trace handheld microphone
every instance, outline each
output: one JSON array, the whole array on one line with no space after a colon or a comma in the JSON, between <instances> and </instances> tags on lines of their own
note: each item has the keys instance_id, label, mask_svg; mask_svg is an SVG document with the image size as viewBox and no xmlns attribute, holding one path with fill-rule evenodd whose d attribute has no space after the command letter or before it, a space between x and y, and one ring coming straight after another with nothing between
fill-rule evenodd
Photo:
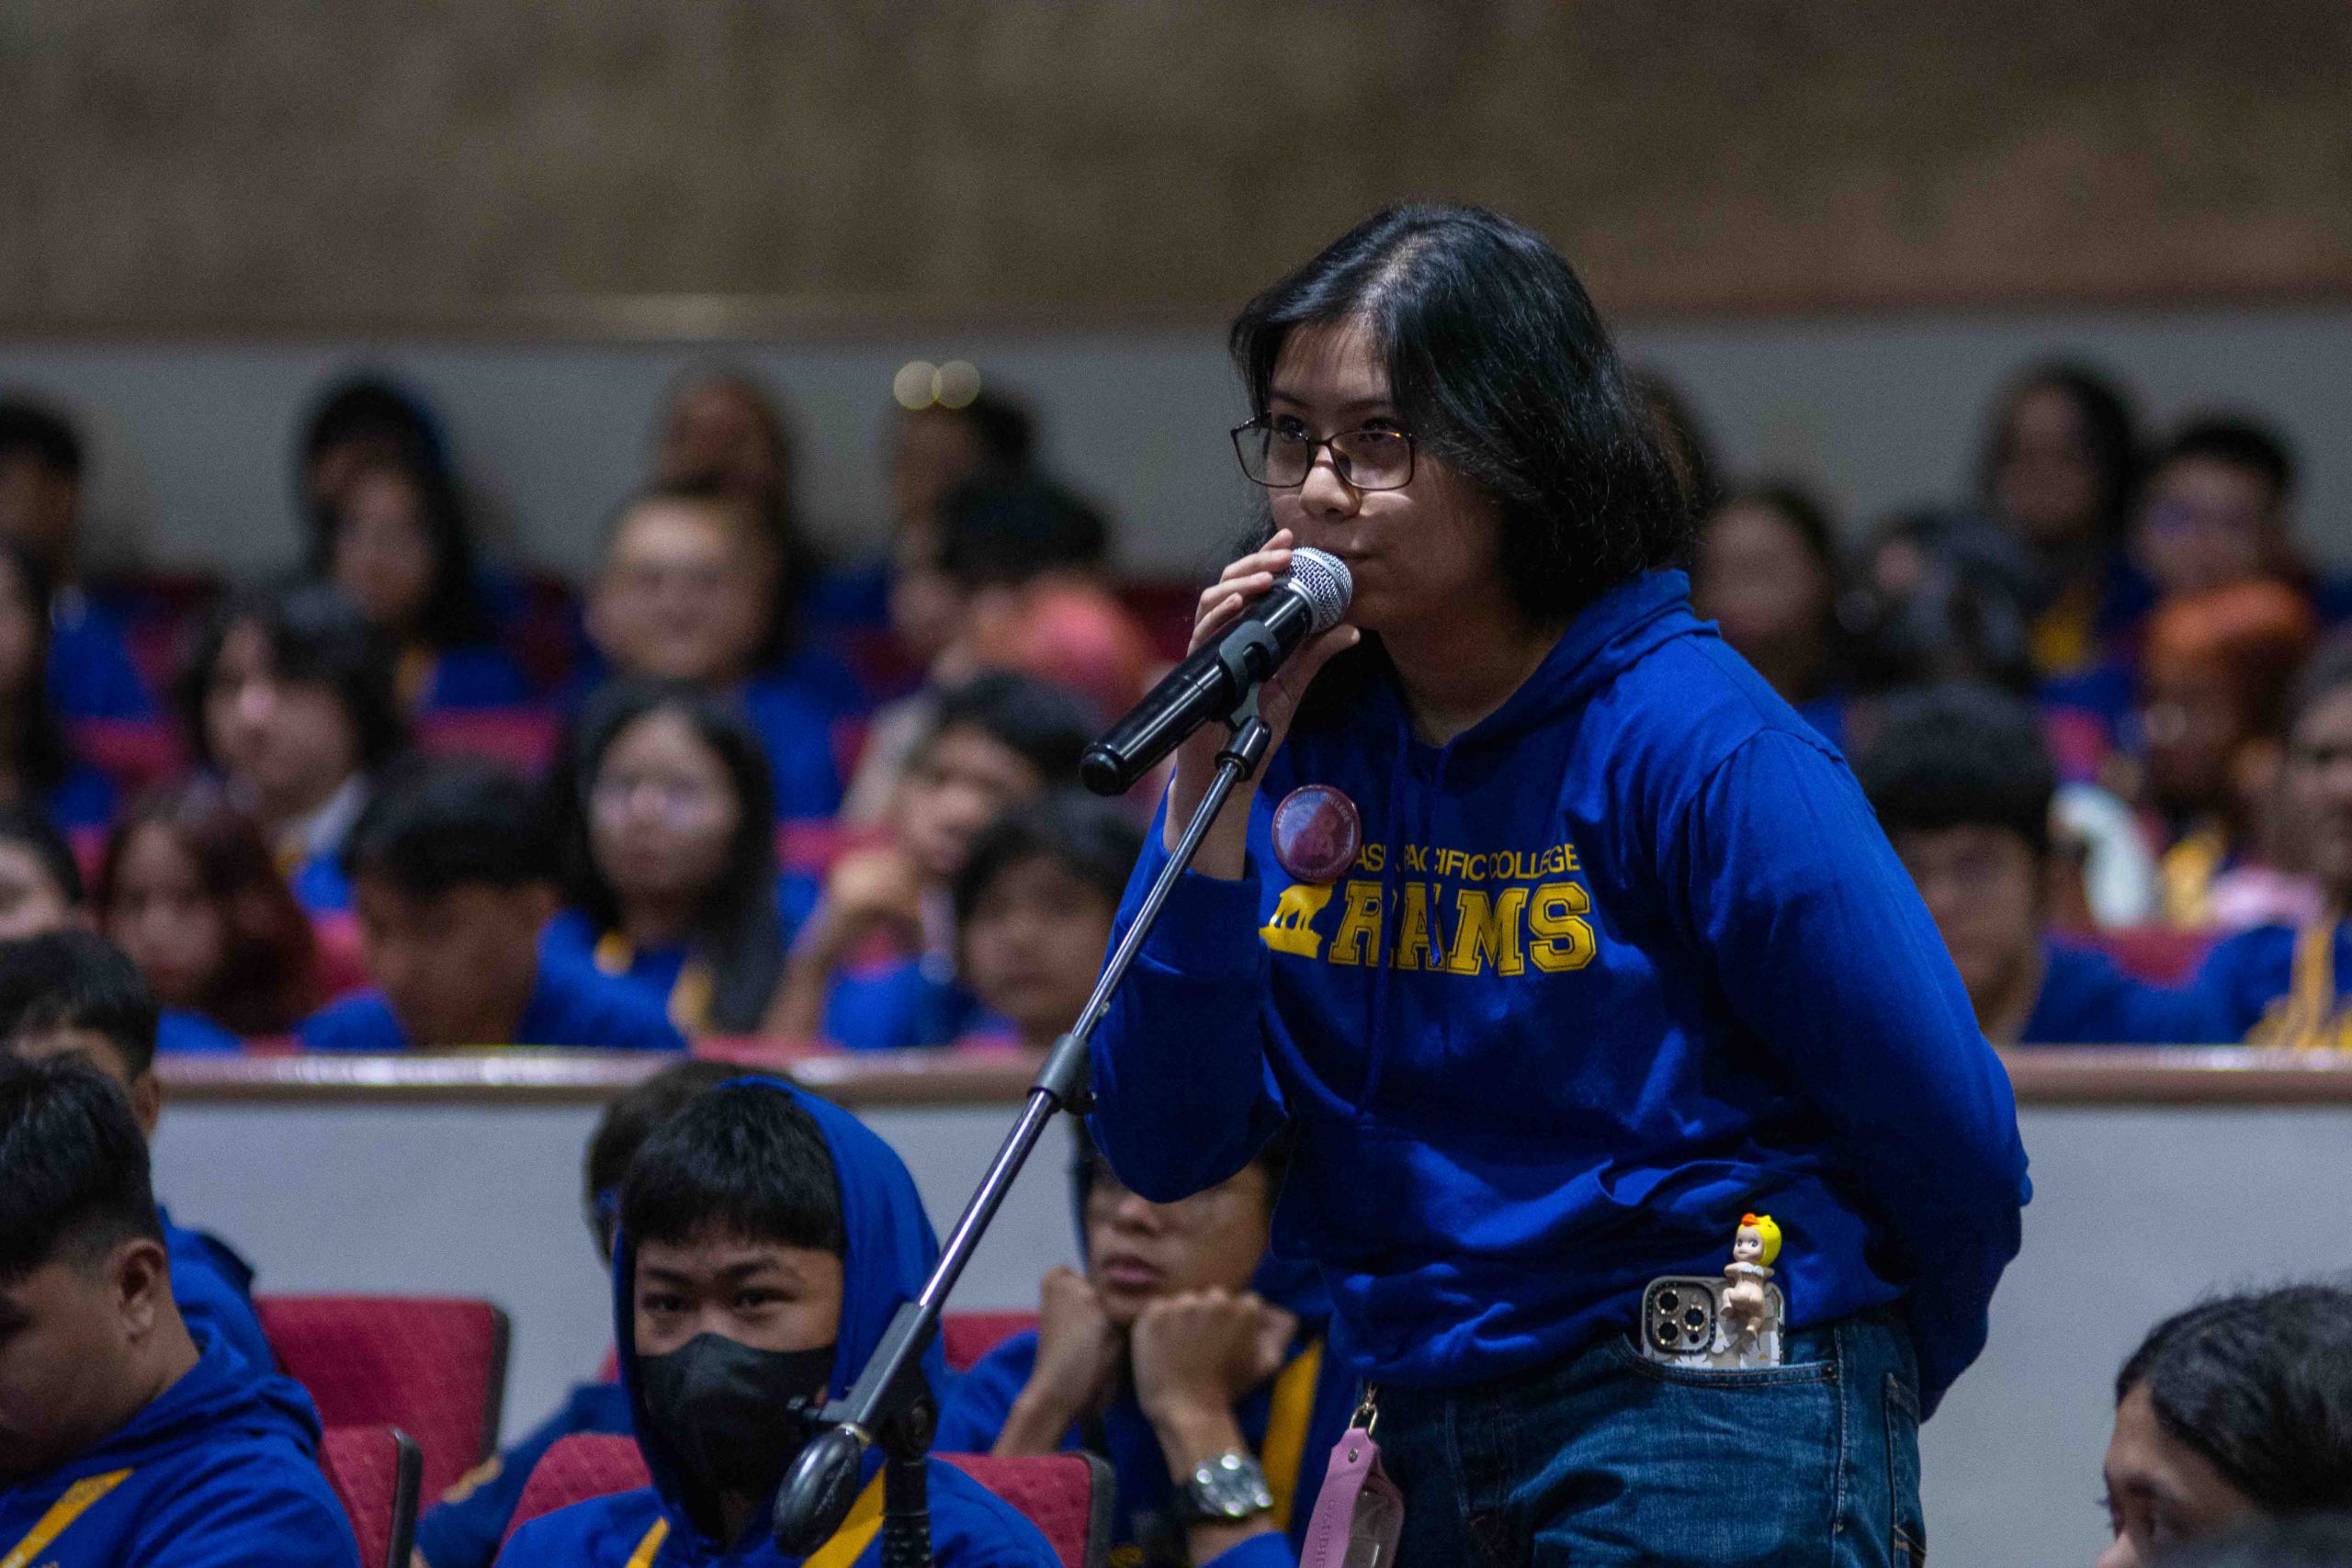
<instances>
[{"instance_id":1,"label":"handheld microphone","mask_svg":"<svg viewBox=\"0 0 2352 1568\"><path fill-rule=\"evenodd\" d=\"M1347 610L1353 588L1346 563L1324 551L1302 547L1293 551L1291 569L1214 639L1187 656L1105 734L1087 749L1080 761L1080 776L1088 789L1103 795L1122 795L1205 722L1227 717L1250 687L1263 681L1308 638L1339 624Z\"/></svg>"}]
</instances>

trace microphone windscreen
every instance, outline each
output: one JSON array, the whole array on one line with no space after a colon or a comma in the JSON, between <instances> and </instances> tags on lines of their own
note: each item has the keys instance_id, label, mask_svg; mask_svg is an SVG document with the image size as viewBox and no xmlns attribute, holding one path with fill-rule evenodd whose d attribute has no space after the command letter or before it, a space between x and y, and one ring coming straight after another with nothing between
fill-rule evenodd
<instances>
[{"instance_id":1,"label":"microphone windscreen","mask_svg":"<svg viewBox=\"0 0 2352 1568\"><path fill-rule=\"evenodd\" d=\"M1286 581L1298 591L1309 606L1309 634L1315 636L1329 629L1342 620L1352 596L1352 576L1344 561L1327 552L1308 547L1294 550Z\"/></svg>"}]
</instances>

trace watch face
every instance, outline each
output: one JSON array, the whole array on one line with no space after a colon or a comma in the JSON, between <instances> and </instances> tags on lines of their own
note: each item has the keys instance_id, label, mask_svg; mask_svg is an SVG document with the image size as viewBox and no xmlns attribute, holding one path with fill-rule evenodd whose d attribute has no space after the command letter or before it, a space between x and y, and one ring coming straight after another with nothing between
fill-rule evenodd
<instances>
[{"instance_id":1,"label":"watch face","mask_svg":"<svg viewBox=\"0 0 2352 1568\"><path fill-rule=\"evenodd\" d=\"M1258 1462L1248 1454L1230 1450L1196 1468L1186 1487L1187 1500L1197 1517L1238 1520L1272 1507L1272 1498Z\"/></svg>"}]
</instances>

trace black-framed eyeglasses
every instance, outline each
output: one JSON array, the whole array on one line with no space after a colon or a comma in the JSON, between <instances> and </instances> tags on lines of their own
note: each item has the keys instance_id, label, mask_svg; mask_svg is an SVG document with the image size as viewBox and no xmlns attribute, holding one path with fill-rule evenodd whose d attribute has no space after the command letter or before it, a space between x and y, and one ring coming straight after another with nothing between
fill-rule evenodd
<instances>
[{"instance_id":1,"label":"black-framed eyeglasses","mask_svg":"<svg viewBox=\"0 0 2352 1568\"><path fill-rule=\"evenodd\" d=\"M1272 421L1261 416L1234 428L1230 434L1244 474L1255 483L1273 490L1302 486L1314 467L1317 453L1328 447L1340 479L1359 491L1386 491L1404 488L1413 477L1415 456L1413 437L1402 431L1364 427L1318 438L1304 425L1287 419Z\"/></svg>"}]
</instances>

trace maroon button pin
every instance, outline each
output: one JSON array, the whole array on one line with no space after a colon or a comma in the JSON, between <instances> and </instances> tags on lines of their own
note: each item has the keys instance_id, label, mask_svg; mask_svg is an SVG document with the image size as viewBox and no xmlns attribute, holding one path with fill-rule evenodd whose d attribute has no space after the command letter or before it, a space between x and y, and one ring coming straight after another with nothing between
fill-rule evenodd
<instances>
[{"instance_id":1,"label":"maroon button pin","mask_svg":"<svg viewBox=\"0 0 2352 1568\"><path fill-rule=\"evenodd\" d=\"M1358 808L1345 794L1327 784L1306 784L1292 791L1276 806L1272 821L1272 837L1276 861L1295 882L1316 885L1334 883L1355 861L1363 842L1363 827Z\"/></svg>"}]
</instances>

